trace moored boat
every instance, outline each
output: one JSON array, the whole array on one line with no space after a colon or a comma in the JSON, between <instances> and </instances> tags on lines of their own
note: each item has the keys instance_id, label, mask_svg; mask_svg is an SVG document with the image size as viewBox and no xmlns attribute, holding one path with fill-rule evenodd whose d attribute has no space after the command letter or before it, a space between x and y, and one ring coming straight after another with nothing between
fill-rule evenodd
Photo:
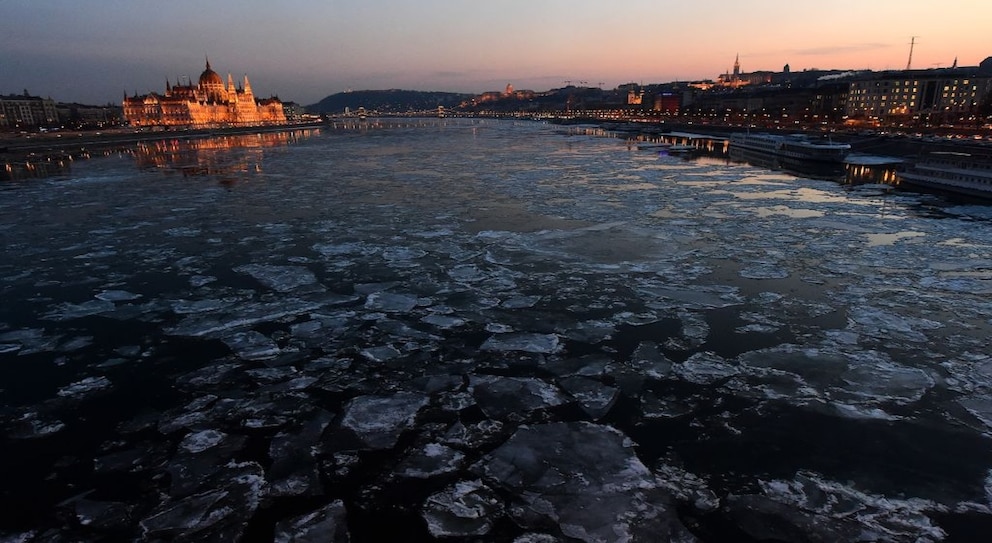
<instances>
[{"instance_id":1,"label":"moored boat","mask_svg":"<svg viewBox=\"0 0 992 543\"><path fill-rule=\"evenodd\" d=\"M992 157L973 155L969 153L953 152L932 152L924 156L897 174L898 181L919 186L984 197L992 197Z\"/></svg>"},{"instance_id":2,"label":"moored boat","mask_svg":"<svg viewBox=\"0 0 992 543\"><path fill-rule=\"evenodd\" d=\"M844 143L838 143L827 140L814 140L802 134L787 135L738 133L730 136L729 147L795 160L840 163L844 161L851 149L851 145Z\"/></svg>"}]
</instances>

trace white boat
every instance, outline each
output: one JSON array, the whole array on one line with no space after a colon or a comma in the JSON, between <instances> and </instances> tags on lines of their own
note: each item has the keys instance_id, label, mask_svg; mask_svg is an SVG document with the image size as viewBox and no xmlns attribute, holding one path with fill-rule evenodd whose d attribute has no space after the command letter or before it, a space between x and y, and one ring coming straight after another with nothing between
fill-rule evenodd
<instances>
[{"instance_id":1,"label":"white boat","mask_svg":"<svg viewBox=\"0 0 992 543\"><path fill-rule=\"evenodd\" d=\"M827 140L814 140L802 134L787 135L738 133L731 135L729 142L730 148L759 153L795 160L840 163L844 161L851 149L851 145L844 143L837 143Z\"/></svg>"},{"instance_id":2,"label":"white boat","mask_svg":"<svg viewBox=\"0 0 992 543\"><path fill-rule=\"evenodd\" d=\"M932 152L922 157L903 171L896 173L899 181L914 185L985 197L992 197L992 158L957 152Z\"/></svg>"}]
</instances>

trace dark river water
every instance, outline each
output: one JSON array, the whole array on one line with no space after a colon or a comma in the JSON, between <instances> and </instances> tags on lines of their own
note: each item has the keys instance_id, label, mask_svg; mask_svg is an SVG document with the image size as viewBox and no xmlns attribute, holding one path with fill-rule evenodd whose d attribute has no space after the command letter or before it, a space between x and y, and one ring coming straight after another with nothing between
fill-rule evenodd
<instances>
[{"instance_id":1,"label":"dark river water","mask_svg":"<svg viewBox=\"0 0 992 543\"><path fill-rule=\"evenodd\" d=\"M148 143L74 163L54 176L0 182L0 448L0 541L511 541L517 543L628 541L986 541L992 531L992 207L942 197L800 176L707 153L679 156L639 147L600 129L493 120L423 119L340 123L320 129Z\"/></svg>"}]
</instances>

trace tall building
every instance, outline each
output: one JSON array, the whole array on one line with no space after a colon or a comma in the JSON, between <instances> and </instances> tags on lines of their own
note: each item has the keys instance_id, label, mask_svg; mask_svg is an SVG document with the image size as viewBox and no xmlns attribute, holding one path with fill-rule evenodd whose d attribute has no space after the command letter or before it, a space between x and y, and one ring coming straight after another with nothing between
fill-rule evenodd
<instances>
[{"instance_id":1,"label":"tall building","mask_svg":"<svg viewBox=\"0 0 992 543\"><path fill-rule=\"evenodd\" d=\"M907 116L921 113L936 114L958 114L975 112L983 102L992 98L992 56L976 67L956 67L941 69L888 71L867 74L851 82L847 100L847 115L851 117L875 119L893 116Z\"/></svg>"},{"instance_id":2,"label":"tall building","mask_svg":"<svg viewBox=\"0 0 992 543\"><path fill-rule=\"evenodd\" d=\"M212 70L208 59L204 70L201 74L197 84L173 85L167 80L164 94L151 93L141 96L124 97L123 106L125 119L133 126L180 126L201 127L246 126L273 124L284 124L286 120L281 101L275 97L260 100L255 98L247 74L237 88L230 73L226 83L221 76Z\"/></svg>"},{"instance_id":3,"label":"tall building","mask_svg":"<svg viewBox=\"0 0 992 543\"><path fill-rule=\"evenodd\" d=\"M16 128L39 127L54 125L59 123L59 118L56 108L56 103L50 98L44 98L32 96L25 90L23 95L16 95L0 96L0 128Z\"/></svg>"}]
</instances>

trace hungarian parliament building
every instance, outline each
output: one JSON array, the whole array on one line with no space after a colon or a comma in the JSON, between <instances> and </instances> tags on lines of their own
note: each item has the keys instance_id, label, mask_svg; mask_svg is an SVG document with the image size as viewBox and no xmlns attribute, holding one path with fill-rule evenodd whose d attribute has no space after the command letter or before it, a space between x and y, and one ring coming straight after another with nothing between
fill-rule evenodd
<instances>
[{"instance_id":1,"label":"hungarian parliament building","mask_svg":"<svg viewBox=\"0 0 992 543\"><path fill-rule=\"evenodd\" d=\"M255 99L247 75L240 86L236 87L232 76L228 74L227 82L212 70L208 59L205 70L201 73L197 84L171 85L167 80L164 94L151 93L144 95L124 96L123 111L126 121L133 126L177 126L203 128L208 127L273 125L287 123L282 102L277 98Z\"/></svg>"}]
</instances>

